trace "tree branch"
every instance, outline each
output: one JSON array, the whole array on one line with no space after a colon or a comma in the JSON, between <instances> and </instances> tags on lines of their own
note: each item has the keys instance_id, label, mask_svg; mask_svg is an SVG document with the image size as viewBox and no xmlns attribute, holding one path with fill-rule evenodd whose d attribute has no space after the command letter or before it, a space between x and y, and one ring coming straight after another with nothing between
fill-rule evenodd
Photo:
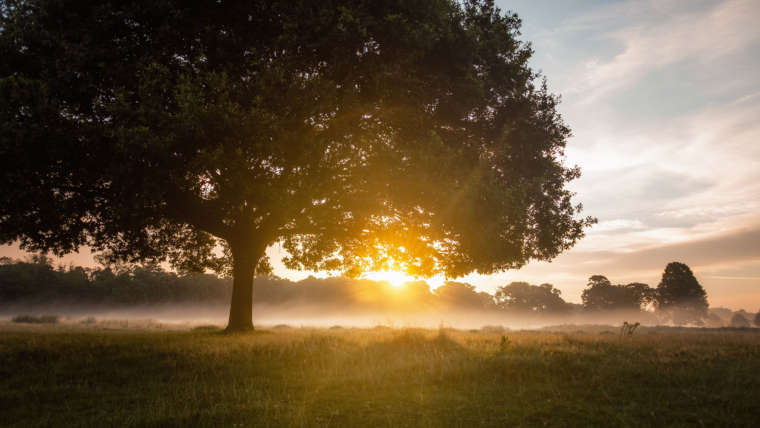
<instances>
[{"instance_id":1,"label":"tree branch","mask_svg":"<svg viewBox=\"0 0 760 428\"><path fill-rule=\"evenodd\" d=\"M191 192L176 188L167 192L167 215L176 221L186 223L196 227L222 239L228 240L233 236L231 228L227 226L218 219L222 218L220 207L212 201L206 201L201 199Z\"/></svg>"}]
</instances>

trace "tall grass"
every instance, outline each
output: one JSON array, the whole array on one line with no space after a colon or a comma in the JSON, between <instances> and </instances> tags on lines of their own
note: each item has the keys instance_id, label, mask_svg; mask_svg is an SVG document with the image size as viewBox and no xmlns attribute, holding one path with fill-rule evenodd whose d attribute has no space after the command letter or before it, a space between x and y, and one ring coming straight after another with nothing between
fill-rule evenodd
<instances>
[{"instance_id":1,"label":"tall grass","mask_svg":"<svg viewBox=\"0 0 760 428\"><path fill-rule=\"evenodd\" d=\"M622 340L618 334L513 331L508 332L407 329L282 329L230 335L211 330L176 332L117 331L105 333L86 329L61 331L52 326L46 331L5 331L0 338L0 425L17 426L300 426L690 426L752 426L756 423L760 384L760 336L752 331L644 330Z\"/></svg>"}]
</instances>

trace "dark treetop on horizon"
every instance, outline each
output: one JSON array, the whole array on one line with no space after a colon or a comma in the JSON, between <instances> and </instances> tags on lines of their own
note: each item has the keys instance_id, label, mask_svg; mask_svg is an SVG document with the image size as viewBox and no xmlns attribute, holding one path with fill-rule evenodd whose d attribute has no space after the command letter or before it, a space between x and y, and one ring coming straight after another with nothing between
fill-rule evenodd
<instances>
[{"instance_id":1,"label":"dark treetop on horizon","mask_svg":"<svg viewBox=\"0 0 760 428\"><path fill-rule=\"evenodd\" d=\"M277 1L215 2L145 1L117 2L18 0L0 5L0 201L0 243L20 242L23 249L68 252L86 244L116 260L168 260L182 270L229 269L234 278L229 330L251 329L253 276L268 267L264 249L279 241L290 254L285 265L294 268L341 270L352 276L368 269L388 267L423 276L439 272L454 277L474 271L488 273L521 266L530 260L549 260L578 241L593 218L580 218L565 183L579 176L579 169L562 165L561 156L570 132L555 109L558 101L527 65L531 46L518 41L519 18L496 10L492 1ZM221 243L226 251L222 257L211 251Z\"/></svg>"},{"instance_id":2,"label":"dark treetop on horizon","mask_svg":"<svg viewBox=\"0 0 760 428\"><path fill-rule=\"evenodd\" d=\"M674 320L677 324L685 323L694 320L700 320L706 316L708 307L707 295L702 285L698 282L690 268L686 264L678 262L671 262L666 267L661 280L657 287L657 303L658 309L664 312L671 312Z\"/></svg>"},{"instance_id":3,"label":"dark treetop on horizon","mask_svg":"<svg viewBox=\"0 0 760 428\"><path fill-rule=\"evenodd\" d=\"M590 310L637 310L655 302L657 298L656 292L646 284L640 283L636 283L613 285L605 276L599 275L594 275L589 278L588 287L583 292L581 297L584 307Z\"/></svg>"}]
</instances>

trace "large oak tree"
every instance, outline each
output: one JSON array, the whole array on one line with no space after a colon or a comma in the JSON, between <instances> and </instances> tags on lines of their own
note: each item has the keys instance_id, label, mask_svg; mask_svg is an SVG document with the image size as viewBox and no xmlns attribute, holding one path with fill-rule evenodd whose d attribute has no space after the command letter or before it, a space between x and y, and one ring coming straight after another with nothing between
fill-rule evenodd
<instances>
[{"instance_id":1,"label":"large oak tree","mask_svg":"<svg viewBox=\"0 0 760 428\"><path fill-rule=\"evenodd\" d=\"M181 270L228 269L235 279L228 329L252 329L252 290L254 273L267 268L265 248L279 241L290 254L284 261L291 268L337 270L353 276L367 269L394 268L416 275L488 273L521 266L530 260L547 260L573 245L593 219L580 217L565 183L579 176L579 169L562 164L563 149L570 133L556 109L558 100L528 65L531 46L518 40L520 21L516 15L501 12L488 0L457 2L450 0L205 1L151 0L112 2L74 0L7 0L0 7L0 242L20 242L21 248L65 253L86 245L113 258L131 261L167 259Z\"/></svg>"}]
</instances>

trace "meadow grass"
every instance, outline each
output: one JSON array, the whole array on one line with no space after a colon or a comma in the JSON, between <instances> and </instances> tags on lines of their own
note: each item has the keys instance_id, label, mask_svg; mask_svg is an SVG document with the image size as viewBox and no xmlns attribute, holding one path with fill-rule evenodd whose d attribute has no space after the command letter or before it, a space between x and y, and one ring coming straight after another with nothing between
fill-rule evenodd
<instances>
[{"instance_id":1,"label":"meadow grass","mask_svg":"<svg viewBox=\"0 0 760 428\"><path fill-rule=\"evenodd\" d=\"M281 329L229 335L206 327L190 331L130 330L104 331L98 328L5 324L0 325L0 426L402 426L415 427L462 426L756 426L760 417L760 335L752 330L644 329L629 339L599 331L549 332L528 331L510 332L403 329Z\"/></svg>"}]
</instances>

